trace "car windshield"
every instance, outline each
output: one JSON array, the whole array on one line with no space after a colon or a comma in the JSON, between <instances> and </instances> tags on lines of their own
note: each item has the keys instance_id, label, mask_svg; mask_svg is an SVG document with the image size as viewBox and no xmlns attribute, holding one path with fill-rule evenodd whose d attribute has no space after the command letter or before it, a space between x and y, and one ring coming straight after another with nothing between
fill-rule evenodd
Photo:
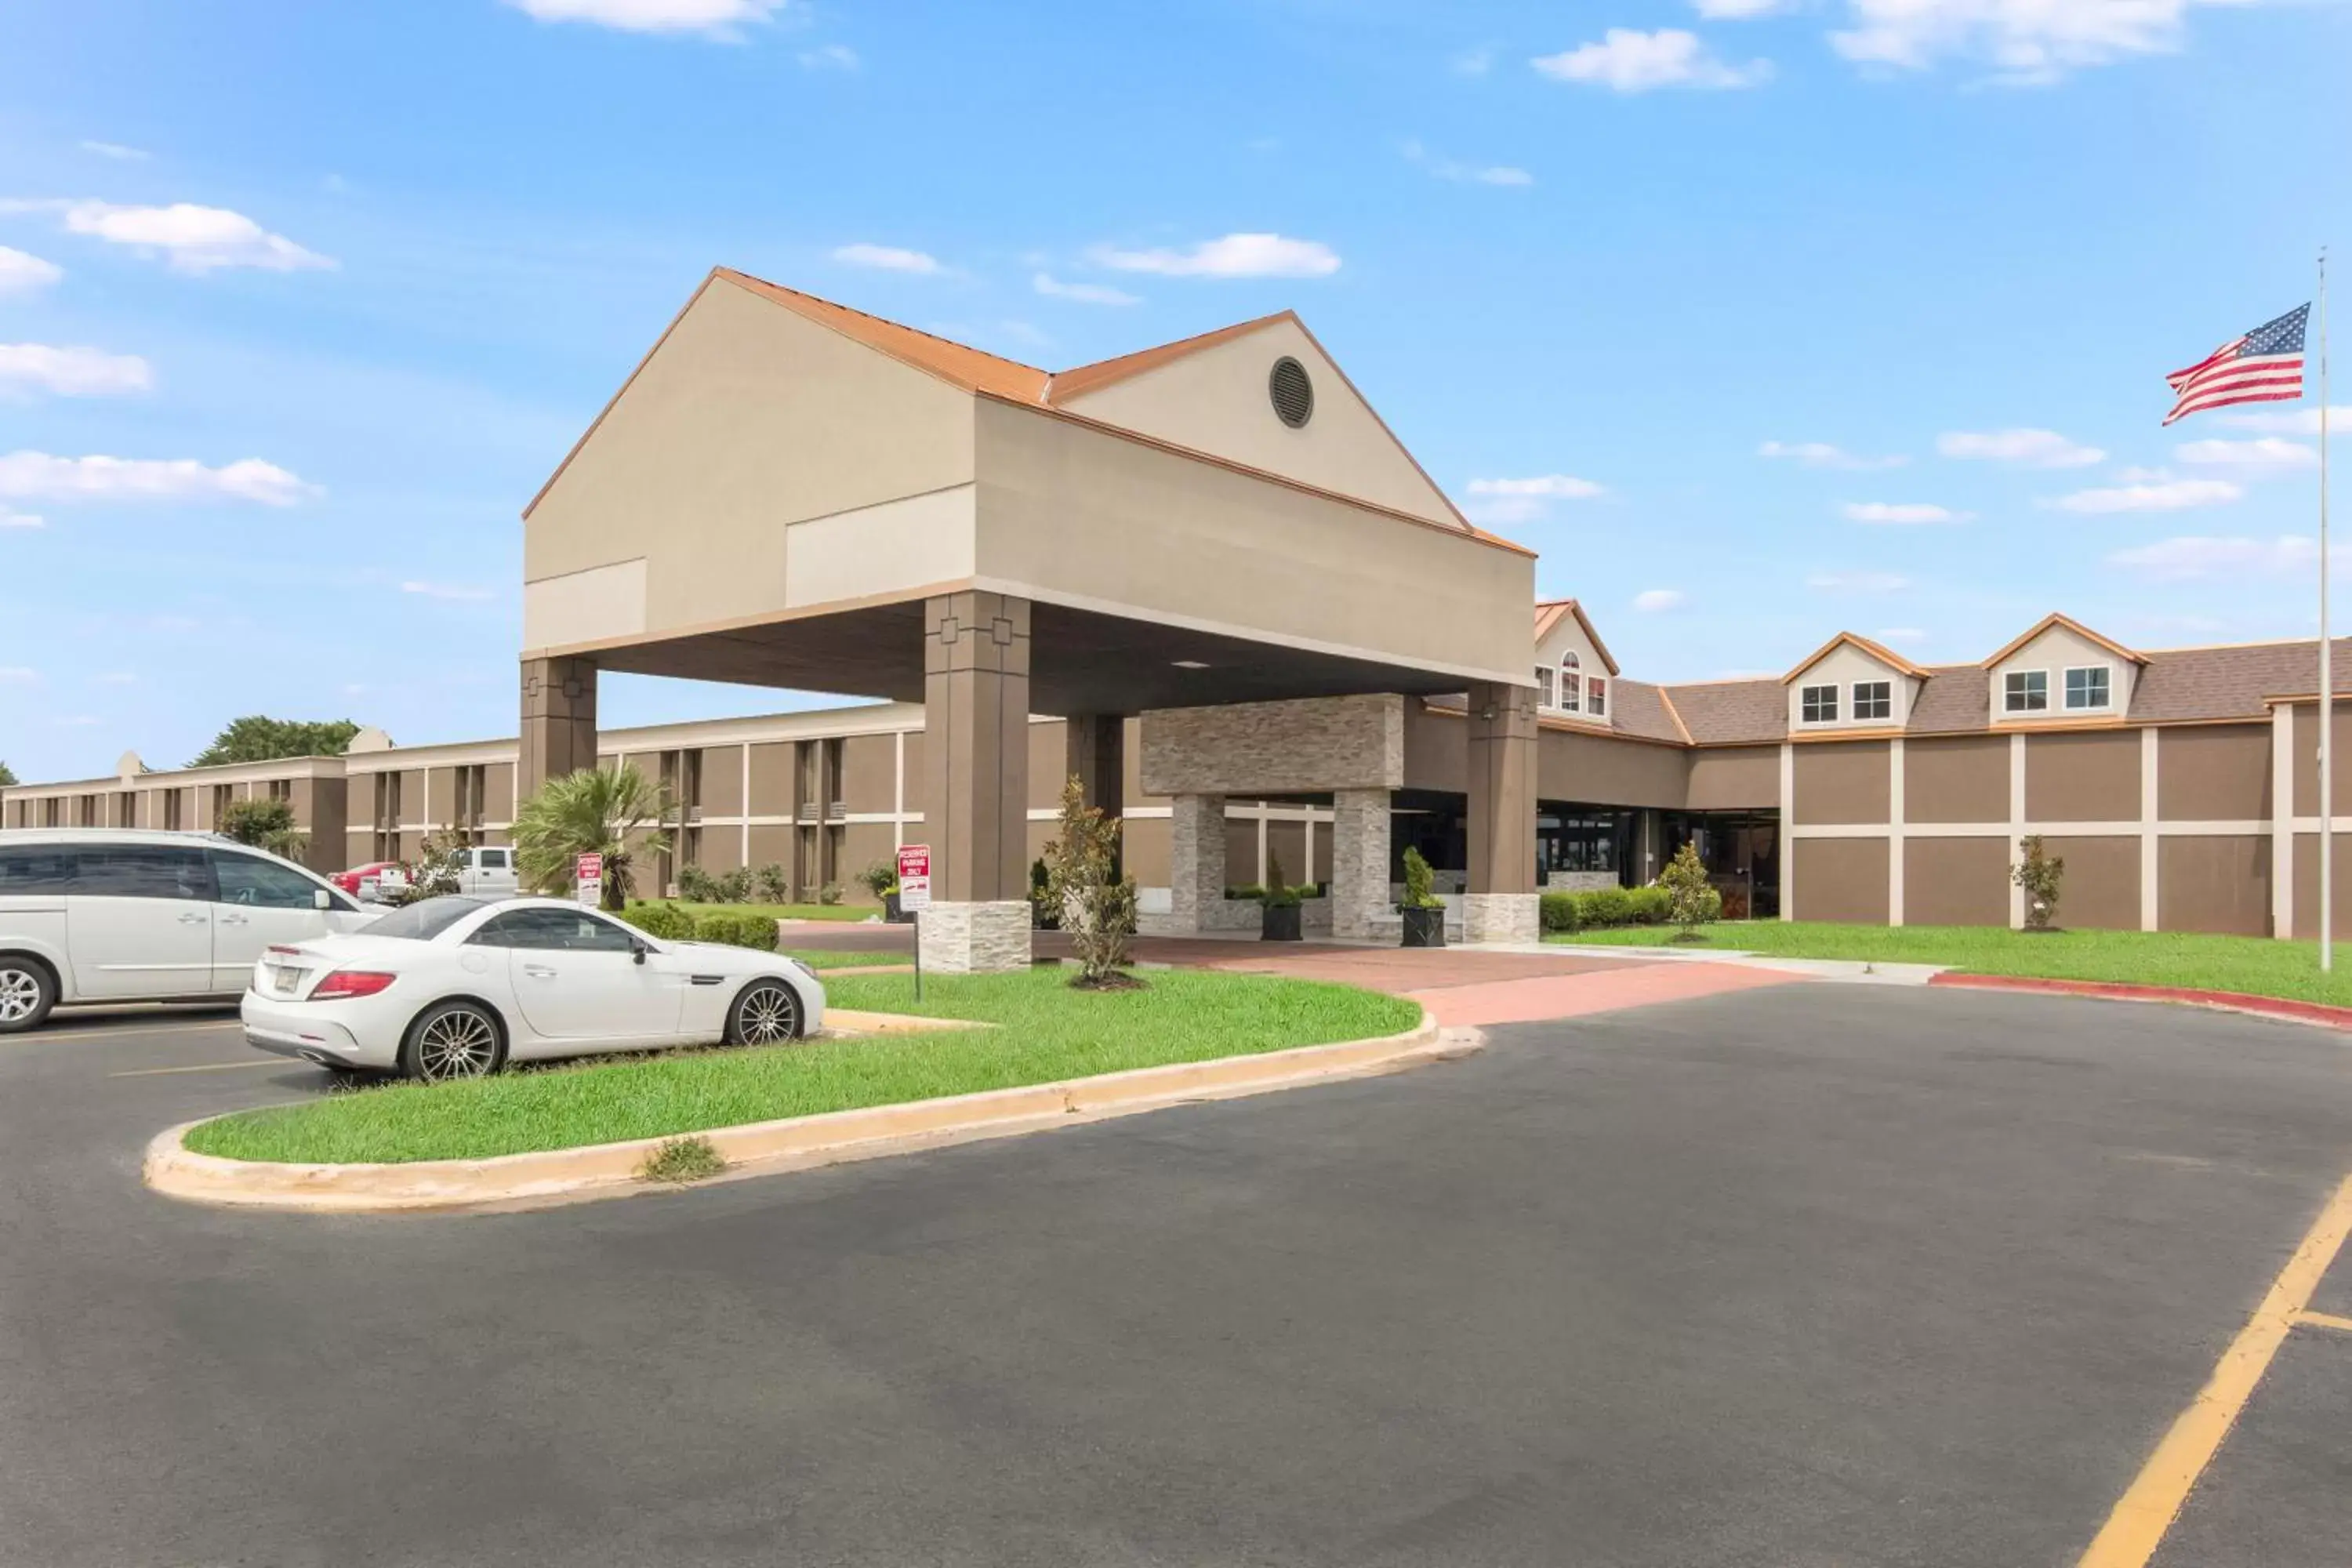
<instances>
[{"instance_id":1,"label":"car windshield","mask_svg":"<svg viewBox=\"0 0 2352 1568\"><path fill-rule=\"evenodd\" d=\"M465 897L452 896L427 899L395 910L359 929L361 933L373 937L385 937L429 941L467 916L488 906L488 900Z\"/></svg>"}]
</instances>

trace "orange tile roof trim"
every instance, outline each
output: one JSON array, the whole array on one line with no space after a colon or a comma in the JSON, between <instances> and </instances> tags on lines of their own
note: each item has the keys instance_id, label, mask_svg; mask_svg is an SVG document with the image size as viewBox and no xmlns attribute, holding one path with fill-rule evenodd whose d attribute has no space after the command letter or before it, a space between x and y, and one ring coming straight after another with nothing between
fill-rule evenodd
<instances>
[{"instance_id":1,"label":"orange tile roof trim","mask_svg":"<svg viewBox=\"0 0 2352 1568\"><path fill-rule=\"evenodd\" d=\"M1852 646L1902 673L1925 679L1930 672L1875 641L1851 631L1841 631L1795 666L1779 679L1784 685L1794 679L1840 646Z\"/></svg>"},{"instance_id":2,"label":"orange tile roof trim","mask_svg":"<svg viewBox=\"0 0 2352 1568\"><path fill-rule=\"evenodd\" d=\"M1306 329L1292 310L1286 310L1274 314L1236 323L1190 337L1051 374L1045 399L1057 405L1091 394L1194 353L1286 321Z\"/></svg>"},{"instance_id":3,"label":"orange tile roof trim","mask_svg":"<svg viewBox=\"0 0 2352 1568\"><path fill-rule=\"evenodd\" d=\"M2022 634L1983 660L1980 668L1990 668L2021 649L2054 626L2061 626L2116 655L2144 666L2149 662L2147 657L2124 646L2060 612L2053 612Z\"/></svg>"},{"instance_id":4,"label":"orange tile roof trim","mask_svg":"<svg viewBox=\"0 0 2352 1568\"><path fill-rule=\"evenodd\" d=\"M1568 598L1553 601L1538 601L1536 605L1535 642L1539 646L1564 616L1573 617L1602 661L1610 676L1616 677L1622 675L1622 669L1576 598Z\"/></svg>"}]
</instances>

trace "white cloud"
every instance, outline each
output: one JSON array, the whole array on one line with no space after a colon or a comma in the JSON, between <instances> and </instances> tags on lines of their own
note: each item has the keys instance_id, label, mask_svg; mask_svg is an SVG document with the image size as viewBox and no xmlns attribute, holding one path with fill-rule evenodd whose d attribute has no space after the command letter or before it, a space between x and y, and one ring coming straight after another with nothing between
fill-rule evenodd
<instances>
[{"instance_id":1,"label":"white cloud","mask_svg":"<svg viewBox=\"0 0 2352 1568\"><path fill-rule=\"evenodd\" d=\"M1772 15L1790 8L1790 0L1693 0L1694 8L1702 18L1712 20L1746 20Z\"/></svg>"},{"instance_id":2,"label":"white cloud","mask_svg":"<svg viewBox=\"0 0 2352 1568\"><path fill-rule=\"evenodd\" d=\"M1101 265L1120 270L1179 277L1251 278L1321 278L1336 273L1341 268L1340 257L1320 242L1294 239L1274 233L1234 233L1180 250L1162 247L1131 251L1107 246L1095 247L1091 257Z\"/></svg>"},{"instance_id":3,"label":"white cloud","mask_svg":"<svg viewBox=\"0 0 2352 1568\"><path fill-rule=\"evenodd\" d=\"M1806 579L1807 586L1817 590L1836 593L1886 593L1901 591L1910 586L1910 579L1899 574L1877 571L1845 571L1813 574Z\"/></svg>"},{"instance_id":4,"label":"white cloud","mask_svg":"<svg viewBox=\"0 0 2352 1568\"><path fill-rule=\"evenodd\" d=\"M106 456L62 458L28 449L0 456L0 499L67 500L177 500L234 499L287 507L321 493L288 470L255 458L214 468L194 460L128 459Z\"/></svg>"},{"instance_id":5,"label":"white cloud","mask_svg":"<svg viewBox=\"0 0 2352 1568\"><path fill-rule=\"evenodd\" d=\"M857 53L848 46L835 43L801 52L797 58L801 66L806 69L854 71L861 68L862 61Z\"/></svg>"},{"instance_id":6,"label":"white cloud","mask_svg":"<svg viewBox=\"0 0 2352 1568\"><path fill-rule=\"evenodd\" d=\"M35 530L46 527L46 520L41 516L15 510L5 504L0 504L0 531L12 530Z\"/></svg>"},{"instance_id":7,"label":"white cloud","mask_svg":"<svg viewBox=\"0 0 2352 1568\"><path fill-rule=\"evenodd\" d=\"M81 150L96 155L117 161L145 162L152 155L147 151L121 144L92 140L84 140L79 143Z\"/></svg>"},{"instance_id":8,"label":"white cloud","mask_svg":"<svg viewBox=\"0 0 2352 1568\"><path fill-rule=\"evenodd\" d=\"M486 587L412 580L399 584L401 593L450 602L472 602L486 601L494 597L494 591Z\"/></svg>"},{"instance_id":9,"label":"white cloud","mask_svg":"<svg viewBox=\"0 0 2352 1568\"><path fill-rule=\"evenodd\" d=\"M200 275L218 268L242 267L278 271L333 268L338 264L257 225L253 219L231 210L180 202L165 205L126 205L93 200L62 202L17 200L0 203L0 211L52 211L59 213L66 231L163 256L173 269Z\"/></svg>"},{"instance_id":10,"label":"white cloud","mask_svg":"<svg viewBox=\"0 0 2352 1568\"><path fill-rule=\"evenodd\" d=\"M921 275L938 275L947 270L938 259L926 253L911 249L861 242L837 247L831 254L835 261L856 267Z\"/></svg>"},{"instance_id":11,"label":"white cloud","mask_svg":"<svg viewBox=\"0 0 2352 1568\"><path fill-rule=\"evenodd\" d=\"M112 354L94 348L21 343L0 343L0 389L37 390L62 396L117 395L149 391L153 380L150 365L139 356Z\"/></svg>"},{"instance_id":12,"label":"white cloud","mask_svg":"<svg viewBox=\"0 0 2352 1568\"><path fill-rule=\"evenodd\" d=\"M1483 165L1470 164L1433 154L1417 141L1408 140L1402 144L1402 152L1407 159L1428 171L1433 176L1454 182L1505 187L1527 187L1536 184L1534 176L1525 169L1508 165Z\"/></svg>"},{"instance_id":13,"label":"white cloud","mask_svg":"<svg viewBox=\"0 0 2352 1568\"><path fill-rule=\"evenodd\" d=\"M1687 601L1686 594L1683 590L1665 588L1645 590L1636 595L1633 602L1635 611L1649 613L1670 611L1683 606Z\"/></svg>"},{"instance_id":14,"label":"white cloud","mask_svg":"<svg viewBox=\"0 0 2352 1568\"><path fill-rule=\"evenodd\" d=\"M2114 552L2105 558L2113 564L2151 580L2175 582L2229 577L2252 577L2309 574L2318 561L2316 541L2305 536L2283 536L2271 540L2240 537L2182 536Z\"/></svg>"},{"instance_id":15,"label":"white cloud","mask_svg":"<svg viewBox=\"0 0 2352 1568\"><path fill-rule=\"evenodd\" d=\"M0 666L0 684L14 685L26 685L37 684L40 679L38 672L27 667Z\"/></svg>"},{"instance_id":16,"label":"white cloud","mask_svg":"<svg viewBox=\"0 0 2352 1568\"><path fill-rule=\"evenodd\" d=\"M2244 494L2242 487L2231 481L2213 479L2172 479L2090 489L2045 500L2042 504L2072 512L2092 514L2177 510L2238 500Z\"/></svg>"},{"instance_id":17,"label":"white cloud","mask_svg":"<svg viewBox=\"0 0 2352 1568\"><path fill-rule=\"evenodd\" d=\"M2115 470L2114 479L2122 483L2164 482L2175 478L2171 470L2162 467L2128 466Z\"/></svg>"},{"instance_id":18,"label":"white cloud","mask_svg":"<svg viewBox=\"0 0 2352 1568\"><path fill-rule=\"evenodd\" d=\"M1868 524L1906 525L1955 523L1969 520L1975 514L1928 503L1850 502L1842 507L1843 514L1850 521Z\"/></svg>"},{"instance_id":19,"label":"white cloud","mask_svg":"<svg viewBox=\"0 0 2352 1568\"><path fill-rule=\"evenodd\" d=\"M2290 435L2318 436L2320 425L2320 409L2315 406L2305 409L2271 411L2217 416L2220 422L2236 428ZM2352 405L2328 406L2330 438L2352 437Z\"/></svg>"},{"instance_id":20,"label":"white cloud","mask_svg":"<svg viewBox=\"0 0 2352 1568\"><path fill-rule=\"evenodd\" d=\"M1116 306L1134 305L1140 302L1139 297L1122 289L1106 285L1062 281L1041 270L1033 277L1033 288L1040 295L1086 303Z\"/></svg>"},{"instance_id":21,"label":"white cloud","mask_svg":"<svg viewBox=\"0 0 2352 1568\"><path fill-rule=\"evenodd\" d=\"M1927 640L1928 634L1923 629L1912 627L1893 627L1881 629L1870 634L1876 641L1891 645L1921 643Z\"/></svg>"},{"instance_id":22,"label":"white cloud","mask_svg":"<svg viewBox=\"0 0 2352 1568\"><path fill-rule=\"evenodd\" d=\"M2180 47L2185 14L2197 0L1848 0L1853 26L1830 34L1831 44L1843 57L1867 67L1924 70L1946 56L1985 62L1993 68L1992 82L2016 86L2046 85L2078 68L2105 64L2128 56L2176 52Z\"/></svg>"},{"instance_id":23,"label":"white cloud","mask_svg":"<svg viewBox=\"0 0 2352 1568\"><path fill-rule=\"evenodd\" d=\"M55 283L63 276L62 269L47 260L5 246L0 246L0 297L19 293L29 293Z\"/></svg>"},{"instance_id":24,"label":"white cloud","mask_svg":"<svg viewBox=\"0 0 2352 1568\"><path fill-rule=\"evenodd\" d=\"M1832 444L1818 442L1786 443L1769 439L1759 447L1758 455L1767 458L1793 460L1805 467L1853 470L1874 470L1902 466L1910 459L1902 455L1865 457L1849 453Z\"/></svg>"},{"instance_id":25,"label":"white cloud","mask_svg":"<svg viewBox=\"0 0 2352 1568\"><path fill-rule=\"evenodd\" d=\"M1625 28L1609 28L1601 41L1530 61L1536 70L1555 79L1604 86L1620 92L1635 92L1664 88L1717 89L1750 87L1768 80L1771 73L1770 62L1759 58L1738 67L1714 57L1694 33L1667 27L1650 34Z\"/></svg>"},{"instance_id":26,"label":"white cloud","mask_svg":"<svg viewBox=\"0 0 2352 1568\"><path fill-rule=\"evenodd\" d=\"M1454 57L1450 68L1457 74L1467 76L1485 76L1494 64L1495 50L1488 47L1480 47L1465 50Z\"/></svg>"},{"instance_id":27,"label":"white cloud","mask_svg":"<svg viewBox=\"0 0 2352 1568\"><path fill-rule=\"evenodd\" d=\"M740 24L765 22L785 6L785 0L506 0L507 4L543 22L583 22L626 31L652 33L698 33L730 41L740 36L735 31Z\"/></svg>"},{"instance_id":28,"label":"white cloud","mask_svg":"<svg viewBox=\"0 0 2352 1568\"><path fill-rule=\"evenodd\" d=\"M1465 489L1474 500L1465 510L1478 521L1499 523L1524 522L1546 516L1553 501L1591 500L1605 493L1603 487L1592 481L1559 473L1525 478L1473 479Z\"/></svg>"},{"instance_id":29,"label":"white cloud","mask_svg":"<svg viewBox=\"0 0 2352 1568\"><path fill-rule=\"evenodd\" d=\"M2318 455L2316 447L2274 437L2264 437L2241 441L2209 439L2189 442L2177 448L2176 455L2181 462L2196 466L2228 467L2258 475L2316 466Z\"/></svg>"},{"instance_id":30,"label":"white cloud","mask_svg":"<svg viewBox=\"0 0 2352 1568\"><path fill-rule=\"evenodd\" d=\"M1937 437L1937 451L1946 458L1989 460L2035 468L2087 467L2105 460L2106 452L2075 442L2052 430L2027 428L2013 428L1990 432L1948 432Z\"/></svg>"}]
</instances>

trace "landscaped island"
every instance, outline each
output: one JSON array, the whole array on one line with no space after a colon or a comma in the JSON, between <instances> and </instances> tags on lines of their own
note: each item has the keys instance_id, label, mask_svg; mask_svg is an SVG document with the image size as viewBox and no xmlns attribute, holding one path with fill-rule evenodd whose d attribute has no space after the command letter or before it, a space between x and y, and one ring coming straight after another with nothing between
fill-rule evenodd
<instances>
[{"instance_id":1,"label":"landscaped island","mask_svg":"<svg viewBox=\"0 0 2352 1568\"><path fill-rule=\"evenodd\" d=\"M1759 920L1707 926L1690 951L1733 950L1778 956L1934 964L1980 973L2071 979L2203 989L2352 1005L2352 951L2331 974L2318 971L2315 943L2258 937L2085 930L2030 933L1995 927L1888 926ZM1660 946L1673 940L1672 927L1640 926L1551 936L1550 941L1587 945Z\"/></svg>"},{"instance_id":2,"label":"landscaped island","mask_svg":"<svg viewBox=\"0 0 2352 1568\"><path fill-rule=\"evenodd\" d=\"M1184 970L1153 973L1143 989L1078 993L1057 965L1012 974L928 976L917 1005L911 974L843 975L827 982L829 1006L971 1020L993 1028L820 1040L786 1047L682 1052L436 1085L393 1084L298 1105L232 1114L190 1130L184 1145L194 1152L252 1161L324 1163L478 1158L678 1134L760 1121L1042 1083L1137 1068L1202 1060L1402 1033L1419 1023L1419 1005L1400 998L1324 983Z\"/></svg>"}]
</instances>

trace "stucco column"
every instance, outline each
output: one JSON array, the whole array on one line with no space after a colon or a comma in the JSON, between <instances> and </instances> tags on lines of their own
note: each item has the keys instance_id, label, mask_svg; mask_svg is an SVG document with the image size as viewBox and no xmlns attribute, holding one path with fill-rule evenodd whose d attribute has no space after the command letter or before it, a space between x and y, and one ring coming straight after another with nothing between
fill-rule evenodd
<instances>
[{"instance_id":1,"label":"stucco column","mask_svg":"<svg viewBox=\"0 0 2352 1568\"><path fill-rule=\"evenodd\" d=\"M1195 794L1172 796L1171 833L1171 906L1168 929L1180 933L1197 933L1212 928L1211 912L1221 908L1226 879L1225 849L1225 796Z\"/></svg>"},{"instance_id":2,"label":"stucco column","mask_svg":"<svg viewBox=\"0 0 2352 1568\"><path fill-rule=\"evenodd\" d=\"M919 938L925 965L943 972L991 972L1024 968L1030 961L1030 915L1026 876L1030 604L1023 598L970 590L929 599L925 608L926 731L921 787L925 836L931 851L933 904L920 916Z\"/></svg>"},{"instance_id":3,"label":"stucco column","mask_svg":"<svg viewBox=\"0 0 2352 1568\"><path fill-rule=\"evenodd\" d=\"M1386 789L1335 790L1332 834L1332 873L1329 889L1333 935L1338 938L1368 939L1374 934L1373 920L1391 911L1392 903L1390 872L1391 838L1391 792Z\"/></svg>"},{"instance_id":4,"label":"stucco column","mask_svg":"<svg viewBox=\"0 0 2352 1568\"><path fill-rule=\"evenodd\" d=\"M548 780L597 766L597 666L584 658L526 658L521 663L520 744L518 761L518 796L526 800Z\"/></svg>"},{"instance_id":5,"label":"stucco column","mask_svg":"<svg viewBox=\"0 0 2352 1568\"><path fill-rule=\"evenodd\" d=\"M1464 936L1466 942L1538 941L1539 907L1536 888L1537 695L1533 688L1482 682L1472 686L1467 697L1467 878L1464 906Z\"/></svg>"},{"instance_id":6,"label":"stucco column","mask_svg":"<svg viewBox=\"0 0 2352 1568\"><path fill-rule=\"evenodd\" d=\"M1065 721L1066 753L1065 780L1057 781L1055 795L1058 799L1061 786L1070 775L1080 779L1085 803L1115 818L1123 816L1125 716L1118 714L1067 715Z\"/></svg>"}]
</instances>

